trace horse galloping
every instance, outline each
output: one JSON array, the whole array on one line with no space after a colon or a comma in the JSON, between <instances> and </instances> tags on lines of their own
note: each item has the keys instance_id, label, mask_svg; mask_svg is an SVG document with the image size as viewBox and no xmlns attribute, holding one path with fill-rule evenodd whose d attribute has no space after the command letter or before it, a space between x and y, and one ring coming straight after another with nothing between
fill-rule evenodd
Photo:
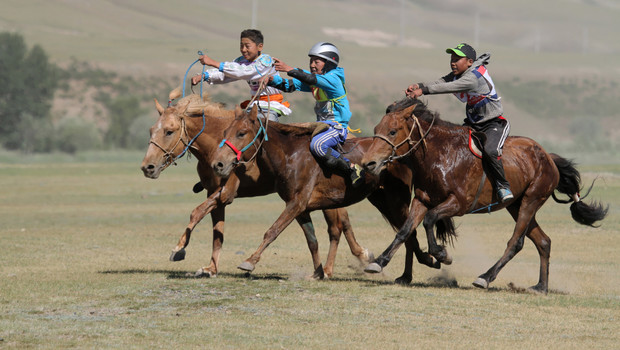
<instances>
[{"instance_id":1,"label":"horse galloping","mask_svg":"<svg viewBox=\"0 0 620 350\"><path fill-rule=\"evenodd\" d=\"M387 165L398 159L404 159L413 164L413 182L415 194L407 221L388 248L370 265L366 268L366 272L378 272L387 265L398 248L422 221L427 234L429 253L442 262L451 260L444 247L437 244L433 230L434 223L438 220L473 213L495 211L506 208L516 222L515 228L502 257L473 283L476 287L487 288L507 262L521 250L526 236L536 245L540 258L539 282L530 289L537 292L547 293L551 240L543 231L536 220L536 213L551 195L559 203L575 202L570 207L573 218L579 223L591 226L606 216L607 210L599 203L585 204L579 196L580 186L580 175L573 163L557 155L548 153L537 143L531 139L523 137L510 137L506 140L502 158L514 199L502 204L497 199L489 181L485 178L481 162L467 148L470 129L438 119L438 115L428 110L425 104L416 99L407 98L390 106L386 114L375 128L375 139L362 160L365 169L376 174L381 173ZM557 200L554 190L569 195L569 200Z\"/></svg>"},{"instance_id":2,"label":"horse galloping","mask_svg":"<svg viewBox=\"0 0 620 350\"><path fill-rule=\"evenodd\" d=\"M349 179L322 168L310 152L309 144L317 123L291 125L276 123L263 124L263 119L258 117L256 107L248 114L238 109L238 116L224 132L224 137L213 157L212 165L218 176L227 177L235 174L239 176L251 169L260 168L261 175L271 177L276 185L276 191L286 203L285 209L264 235L264 239L257 250L238 267L247 271L253 271L263 252L291 222L296 217L303 215L308 217L311 211L320 209L344 207L358 202L367 197L370 201L383 215L395 230L405 222L411 197L411 171L407 166L396 164L380 177L364 177L364 184L357 188L352 187ZM414 234L406 243L407 251L412 253L407 256L405 271L396 282L407 283L411 281L411 273L412 257L414 252L420 263L432 267L439 268L437 261L430 255L421 251L416 238ZM372 142L372 138L353 138L345 142L347 157L353 162L359 162L364 152ZM448 236L454 234L454 228L451 220L438 222L438 233Z\"/></svg>"},{"instance_id":3,"label":"horse galloping","mask_svg":"<svg viewBox=\"0 0 620 350\"><path fill-rule=\"evenodd\" d=\"M183 98L175 105L170 105L165 109L155 100L159 118L150 130L151 135L148 149L142 163L141 168L146 177L154 179L158 178L160 173L188 150L198 159L197 170L202 186L207 190L208 198L193 210L190 216L190 221L169 259L173 261L184 260L185 250L195 227L207 214L211 214L213 226L213 235L212 256L209 265L198 270L197 276L216 277L219 267L219 257L224 237L225 207L233 201L235 197L249 197L266 195L275 192L275 187L270 178L261 175L258 168L250 169L240 178L234 175L224 180L215 175L211 167L212 155L217 148L222 132L234 119L235 110L226 110L219 104L211 102L197 95L192 94ZM323 210L328 227L330 246L327 261L323 269L318 252L318 246L313 227L306 216L299 216L297 219L306 237L313 261L315 278L332 277L338 242L343 232L353 254L365 265L371 258L371 253L357 243L346 210L342 209ZM177 91L173 91L170 96L171 100L181 95Z\"/></svg>"}]
</instances>

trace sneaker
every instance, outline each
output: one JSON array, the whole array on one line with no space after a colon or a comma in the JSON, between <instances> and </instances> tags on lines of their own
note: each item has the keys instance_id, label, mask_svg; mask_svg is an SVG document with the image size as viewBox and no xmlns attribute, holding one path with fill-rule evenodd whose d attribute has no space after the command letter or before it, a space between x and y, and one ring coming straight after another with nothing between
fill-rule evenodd
<instances>
[{"instance_id":1,"label":"sneaker","mask_svg":"<svg viewBox=\"0 0 620 350\"><path fill-rule=\"evenodd\" d=\"M514 198L512 192L508 189L503 188L498 190L497 195L499 199L502 203L504 203Z\"/></svg>"},{"instance_id":2,"label":"sneaker","mask_svg":"<svg viewBox=\"0 0 620 350\"><path fill-rule=\"evenodd\" d=\"M351 168L351 175L352 186L357 187L363 183L363 170L361 166L357 164L353 164Z\"/></svg>"}]
</instances>

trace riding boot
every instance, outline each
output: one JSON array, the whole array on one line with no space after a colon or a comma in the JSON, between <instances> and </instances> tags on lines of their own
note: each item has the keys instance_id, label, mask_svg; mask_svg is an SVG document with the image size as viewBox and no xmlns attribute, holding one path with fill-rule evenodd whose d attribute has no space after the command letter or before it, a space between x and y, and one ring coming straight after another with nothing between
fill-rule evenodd
<instances>
[{"instance_id":1,"label":"riding boot","mask_svg":"<svg viewBox=\"0 0 620 350\"><path fill-rule=\"evenodd\" d=\"M497 192L498 199L502 202L506 202L514 197L510 189L510 184L506 179L502 161L501 162L501 158L497 158L485 156L483 160L483 164L484 170L494 186L494 188Z\"/></svg>"},{"instance_id":2,"label":"riding boot","mask_svg":"<svg viewBox=\"0 0 620 350\"><path fill-rule=\"evenodd\" d=\"M353 187L357 187L363 183L363 170L359 165L355 164L352 166L349 160L345 159L341 156L336 157L328 152L324 157L325 163L328 167L333 169L341 173L349 176L351 180Z\"/></svg>"}]
</instances>

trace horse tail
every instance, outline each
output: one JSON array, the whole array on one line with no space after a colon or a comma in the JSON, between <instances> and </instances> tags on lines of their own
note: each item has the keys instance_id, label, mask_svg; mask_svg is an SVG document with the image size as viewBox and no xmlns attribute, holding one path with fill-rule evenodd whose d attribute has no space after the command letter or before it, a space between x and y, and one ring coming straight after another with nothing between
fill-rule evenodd
<instances>
[{"instance_id":1,"label":"horse tail","mask_svg":"<svg viewBox=\"0 0 620 350\"><path fill-rule=\"evenodd\" d=\"M576 168L574 162L552 153L551 156L559 172L560 176L559 182L555 190L569 196L568 200L559 200L553 192L552 195L553 199L559 203L568 203L573 202L570 207L572 218L577 222L583 225L594 227L599 227L594 225L598 221L603 220L607 214L609 206L605 207L599 202L593 202L589 204L582 201L590 192L594 184L594 180L586 194L580 198L579 193L581 189L581 178L580 174Z\"/></svg>"},{"instance_id":2,"label":"horse tail","mask_svg":"<svg viewBox=\"0 0 620 350\"><path fill-rule=\"evenodd\" d=\"M444 245L449 244L454 247L454 241L456 240L457 236L453 218L445 218L437 221L435 225L436 229L436 236Z\"/></svg>"}]
</instances>

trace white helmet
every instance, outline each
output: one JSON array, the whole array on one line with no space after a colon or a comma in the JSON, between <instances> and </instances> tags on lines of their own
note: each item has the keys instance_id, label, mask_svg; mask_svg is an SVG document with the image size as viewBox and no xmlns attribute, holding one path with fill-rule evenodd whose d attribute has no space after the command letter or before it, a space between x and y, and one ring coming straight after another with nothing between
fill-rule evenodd
<instances>
[{"instance_id":1,"label":"white helmet","mask_svg":"<svg viewBox=\"0 0 620 350\"><path fill-rule=\"evenodd\" d=\"M312 47L309 52L307 56L316 56L324 59L332 63L336 66L339 64L339 51L336 46L330 43L326 42L319 42Z\"/></svg>"}]
</instances>

